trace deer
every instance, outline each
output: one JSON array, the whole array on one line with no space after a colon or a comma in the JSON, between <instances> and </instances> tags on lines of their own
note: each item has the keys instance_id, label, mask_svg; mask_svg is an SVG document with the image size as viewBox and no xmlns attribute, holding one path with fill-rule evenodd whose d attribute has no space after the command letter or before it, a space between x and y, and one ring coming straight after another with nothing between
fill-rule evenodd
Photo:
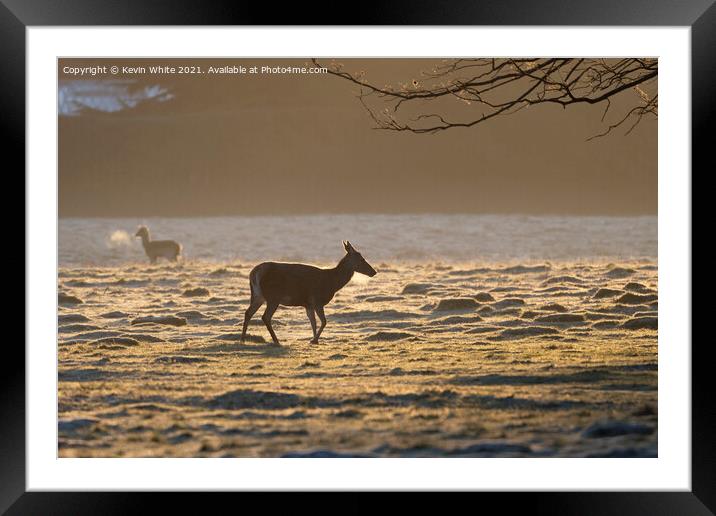
<instances>
[{"instance_id":1,"label":"deer","mask_svg":"<svg viewBox=\"0 0 716 516\"><path fill-rule=\"evenodd\" d=\"M156 263L158 257L163 257L176 263L178 255L181 254L182 246L174 240L151 240L148 228L145 226L141 226L134 235L141 238L143 247L152 264Z\"/></svg>"},{"instance_id":2,"label":"deer","mask_svg":"<svg viewBox=\"0 0 716 516\"><path fill-rule=\"evenodd\" d=\"M245 313L240 343L244 342L249 322L258 309L266 302L267 306L261 318L269 332L275 346L281 346L270 321L279 305L294 307L304 307L311 325L313 335L312 344L317 344L327 322L323 308L333 299L334 295L348 283L356 272L372 278L378 273L348 241L343 241L345 254L334 268L321 268L311 265L295 263L264 262L254 267L249 274L249 283L251 295L250 303ZM320 326L317 330L316 314L320 320Z\"/></svg>"}]
</instances>

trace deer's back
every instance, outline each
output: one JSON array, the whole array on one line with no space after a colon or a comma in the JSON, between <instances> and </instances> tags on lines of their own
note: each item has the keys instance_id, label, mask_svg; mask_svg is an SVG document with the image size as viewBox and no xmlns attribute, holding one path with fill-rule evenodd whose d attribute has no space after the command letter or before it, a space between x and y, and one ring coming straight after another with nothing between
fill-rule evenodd
<instances>
[{"instance_id":1,"label":"deer's back","mask_svg":"<svg viewBox=\"0 0 716 516\"><path fill-rule=\"evenodd\" d=\"M321 304L327 303L332 297L333 292L330 292L330 297L326 298L328 294L324 286L325 270L310 265L293 263L265 262L252 269L249 280L259 286L261 295L268 301L288 306L305 306L316 303Z\"/></svg>"}]
</instances>

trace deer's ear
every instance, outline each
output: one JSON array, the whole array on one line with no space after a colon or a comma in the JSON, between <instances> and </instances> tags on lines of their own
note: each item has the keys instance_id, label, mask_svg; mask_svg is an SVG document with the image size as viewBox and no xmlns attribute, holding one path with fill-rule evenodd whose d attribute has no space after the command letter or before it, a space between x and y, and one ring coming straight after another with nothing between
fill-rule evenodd
<instances>
[{"instance_id":1,"label":"deer's ear","mask_svg":"<svg viewBox=\"0 0 716 516\"><path fill-rule=\"evenodd\" d=\"M347 252L356 252L349 241L345 241L344 246Z\"/></svg>"},{"instance_id":2,"label":"deer's ear","mask_svg":"<svg viewBox=\"0 0 716 516\"><path fill-rule=\"evenodd\" d=\"M349 243L346 241L342 241L343 246L346 252L349 252Z\"/></svg>"}]
</instances>

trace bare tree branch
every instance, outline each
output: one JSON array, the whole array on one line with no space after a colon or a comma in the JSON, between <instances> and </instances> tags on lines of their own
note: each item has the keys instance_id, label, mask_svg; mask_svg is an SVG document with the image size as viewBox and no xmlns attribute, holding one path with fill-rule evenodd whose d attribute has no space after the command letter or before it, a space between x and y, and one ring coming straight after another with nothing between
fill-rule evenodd
<instances>
[{"instance_id":1,"label":"bare tree branch","mask_svg":"<svg viewBox=\"0 0 716 516\"><path fill-rule=\"evenodd\" d=\"M601 119L603 123L612 106L611 100L615 95L633 93L635 106L603 132L591 138L604 136L628 121L633 122L627 134L647 115L658 116L658 96L656 92L656 82L658 78L658 59L651 58L596 59L592 58L508 59L450 59L432 70L423 72L421 80L414 79L411 83L379 86L365 79L363 73L352 73L345 71L343 65L334 63L328 66L313 59L314 65L325 67L329 73L358 86L358 98L371 117L377 129L418 133L433 133L459 127L472 127L496 117L512 114L524 108L540 104L557 104L564 108L576 104L606 104ZM458 110L460 119L451 118L448 113L455 117L454 102L460 102L465 108ZM428 114L424 112L427 101L436 105Z\"/></svg>"}]
</instances>

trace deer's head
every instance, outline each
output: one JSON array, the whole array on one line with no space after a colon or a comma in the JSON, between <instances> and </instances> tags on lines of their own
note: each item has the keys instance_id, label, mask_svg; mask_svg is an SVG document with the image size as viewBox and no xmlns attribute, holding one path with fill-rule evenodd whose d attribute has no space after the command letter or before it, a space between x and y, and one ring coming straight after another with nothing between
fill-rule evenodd
<instances>
[{"instance_id":1,"label":"deer's head","mask_svg":"<svg viewBox=\"0 0 716 516\"><path fill-rule=\"evenodd\" d=\"M347 254L345 258L353 271L372 277L376 275L377 271L369 264L357 250L355 250L349 241L345 241L342 243Z\"/></svg>"},{"instance_id":2,"label":"deer's head","mask_svg":"<svg viewBox=\"0 0 716 516\"><path fill-rule=\"evenodd\" d=\"M135 237L149 237L149 233L147 228L144 226L140 226L136 233L135 232Z\"/></svg>"}]
</instances>

